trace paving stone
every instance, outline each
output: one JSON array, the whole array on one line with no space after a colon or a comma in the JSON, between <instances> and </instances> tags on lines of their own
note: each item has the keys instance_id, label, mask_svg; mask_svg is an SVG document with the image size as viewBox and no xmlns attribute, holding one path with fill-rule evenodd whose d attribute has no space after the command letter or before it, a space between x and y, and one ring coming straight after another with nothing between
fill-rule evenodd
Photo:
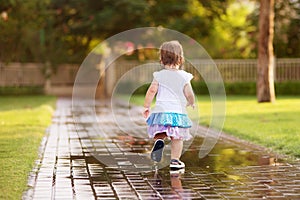
<instances>
[{"instance_id":1,"label":"paving stone","mask_svg":"<svg viewBox=\"0 0 300 200\"><path fill-rule=\"evenodd\" d=\"M274 155L241 143L222 138L217 142L225 149L230 149L238 155L252 155L252 160L247 160L250 164L237 164L234 160L227 166L222 166L222 151L213 151L206 157L197 163L187 159L185 174L172 176L168 167L153 171L153 163L149 157L153 142L146 134L146 124L140 114L140 110L134 107L130 110L132 122L140 128L128 127L126 106L121 106L113 116L109 107L110 103L101 102L96 104L96 108L98 120L93 119L89 114L95 109L86 102L82 102L85 108L77 107L72 112L72 103L71 99L58 98L57 107L41 147L41 156L32 171L28 184L32 188L23 199L97 199L101 200L124 199L140 199L144 200L167 199L271 199L277 200L286 199L300 199L300 161L277 160ZM206 134L205 128L199 128L199 137L195 138L192 144L183 156L183 160L189 158L185 155L196 153L201 146L201 137ZM164 153L164 159L171 156L167 141ZM101 159L105 159L109 163L101 163ZM115 117L120 120L116 124ZM262 161L269 164L260 164ZM253 162L256 158L257 162Z\"/></svg>"}]
</instances>

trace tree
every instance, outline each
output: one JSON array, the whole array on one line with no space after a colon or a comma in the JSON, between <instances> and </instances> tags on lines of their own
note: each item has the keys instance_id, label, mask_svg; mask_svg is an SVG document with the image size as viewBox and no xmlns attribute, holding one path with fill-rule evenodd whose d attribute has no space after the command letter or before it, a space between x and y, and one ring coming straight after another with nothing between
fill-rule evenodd
<instances>
[{"instance_id":1,"label":"tree","mask_svg":"<svg viewBox=\"0 0 300 200\"><path fill-rule=\"evenodd\" d=\"M259 29L258 59L257 78L257 98L258 102L274 102L275 100L274 77L273 78L274 72L274 59L273 46L274 24L274 0L261 0L260 3Z\"/></svg>"},{"instance_id":2,"label":"tree","mask_svg":"<svg viewBox=\"0 0 300 200\"><path fill-rule=\"evenodd\" d=\"M300 43L300 25L299 27L300 21L300 0L276 0L275 5L275 23L274 46L274 52L277 57L300 57L300 47L299 49Z\"/></svg>"},{"instance_id":3,"label":"tree","mask_svg":"<svg viewBox=\"0 0 300 200\"><path fill-rule=\"evenodd\" d=\"M274 11L275 15L274 20L274 37L273 41L274 49L274 54L276 58L296 57L300 57L300 25L299 27L300 21L300 0L275 0L274 3ZM252 32L250 33L249 38L251 41L251 45L253 45L254 49L258 49L258 44L257 40L259 31L257 26L259 18L259 2L257 2L257 5L251 14L248 19L252 24L254 28ZM259 52L253 51L255 55L256 58Z\"/></svg>"},{"instance_id":4,"label":"tree","mask_svg":"<svg viewBox=\"0 0 300 200\"><path fill-rule=\"evenodd\" d=\"M52 66L56 63L81 63L87 54L99 43L109 37L126 30L141 27L155 27L160 26L181 32L193 38L204 46L213 58L257 58L257 38L258 31L257 27L259 3L255 0L244 0L240 1L228 0L211 1L203 0L186 0L182 1L174 0L142 0L138 1L126 0L111 1L106 0L0 0L0 61L5 62L13 61L18 62L43 62L50 61ZM278 57L299 57L300 53L299 17L300 13L300 0L275 0L275 21L274 50Z\"/></svg>"},{"instance_id":5,"label":"tree","mask_svg":"<svg viewBox=\"0 0 300 200\"><path fill-rule=\"evenodd\" d=\"M255 30L257 25L252 24L251 20L248 19L248 17L253 11L256 5L255 2L241 1L236 1L229 4L226 9L226 12L217 17L212 20L213 28L209 31L211 32L209 36L208 41L203 44L209 47L208 51L213 58L256 58L255 48L251 39L250 35L253 30Z\"/></svg>"}]
</instances>

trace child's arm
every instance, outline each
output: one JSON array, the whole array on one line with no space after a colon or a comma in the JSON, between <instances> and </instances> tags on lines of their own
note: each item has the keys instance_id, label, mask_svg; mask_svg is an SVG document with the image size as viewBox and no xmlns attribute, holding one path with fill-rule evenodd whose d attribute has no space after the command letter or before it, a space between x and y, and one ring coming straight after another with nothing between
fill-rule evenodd
<instances>
[{"instance_id":1,"label":"child's arm","mask_svg":"<svg viewBox=\"0 0 300 200\"><path fill-rule=\"evenodd\" d=\"M144 118L147 118L148 117L150 112L150 108L152 101L158 90L158 82L154 80L153 80L147 91L144 102L144 107L145 109L143 113Z\"/></svg>"},{"instance_id":2,"label":"child's arm","mask_svg":"<svg viewBox=\"0 0 300 200\"><path fill-rule=\"evenodd\" d=\"M188 103L187 102L187 106L192 106L194 109L195 105L195 97L190 83L189 83L185 85L184 90L184 94L186 98Z\"/></svg>"}]
</instances>

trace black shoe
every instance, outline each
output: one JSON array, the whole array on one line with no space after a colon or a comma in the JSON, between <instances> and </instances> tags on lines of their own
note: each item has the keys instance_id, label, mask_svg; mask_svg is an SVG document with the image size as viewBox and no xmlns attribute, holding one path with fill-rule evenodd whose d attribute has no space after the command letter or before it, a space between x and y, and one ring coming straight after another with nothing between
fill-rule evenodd
<instances>
[{"instance_id":1,"label":"black shoe","mask_svg":"<svg viewBox=\"0 0 300 200\"><path fill-rule=\"evenodd\" d=\"M151 159L157 162L160 162L161 161L164 147L164 141L161 139L157 139L155 142L151 152Z\"/></svg>"}]
</instances>

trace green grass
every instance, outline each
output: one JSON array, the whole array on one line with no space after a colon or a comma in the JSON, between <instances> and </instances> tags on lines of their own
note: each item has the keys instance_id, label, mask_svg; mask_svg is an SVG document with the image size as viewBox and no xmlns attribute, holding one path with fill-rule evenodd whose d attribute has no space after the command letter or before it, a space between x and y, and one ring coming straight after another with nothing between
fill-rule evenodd
<instances>
[{"instance_id":1,"label":"green grass","mask_svg":"<svg viewBox=\"0 0 300 200\"><path fill-rule=\"evenodd\" d=\"M291 155L296 157L300 157L300 130L299 126L300 108L300 96L285 96L277 97L276 103L257 103L256 96L227 96L226 107L226 116L223 130L224 132L269 148L280 153ZM207 126L209 125L211 117L211 102L209 96L198 96L198 107L200 111L200 124ZM131 98L132 102L141 105L143 104L143 97L140 96Z\"/></svg>"},{"instance_id":2,"label":"green grass","mask_svg":"<svg viewBox=\"0 0 300 200\"><path fill-rule=\"evenodd\" d=\"M256 97L234 96L228 96L226 104L226 117L223 131L243 139L245 139L272 149L278 152L298 157L300 157L300 131L299 127L300 105L300 97L277 97L276 103L257 103ZM210 115L210 101L208 97L199 97L199 104L202 115L200 118L201 123L205 125L209 125Z\"/></svg>"},{"instance_id":3,"label":"green grass","mask_svg":"<svg viewBox=\"0 0 300 200\"><path fill-rule=\"evenodd\" d=\"M34 165L34 162L37 158L38 154L38 150L41 140L44 135L46 127L51 123L51 116L55 105L56 97L42 96L18 96L16 97L0 97L0 144L1 148L0 153L1 164L0 167L0 175L1 179L0 184L0 199L21 199L22 193L27 189L27 184L28 176Z\"/></svg>"}]
</instances>

